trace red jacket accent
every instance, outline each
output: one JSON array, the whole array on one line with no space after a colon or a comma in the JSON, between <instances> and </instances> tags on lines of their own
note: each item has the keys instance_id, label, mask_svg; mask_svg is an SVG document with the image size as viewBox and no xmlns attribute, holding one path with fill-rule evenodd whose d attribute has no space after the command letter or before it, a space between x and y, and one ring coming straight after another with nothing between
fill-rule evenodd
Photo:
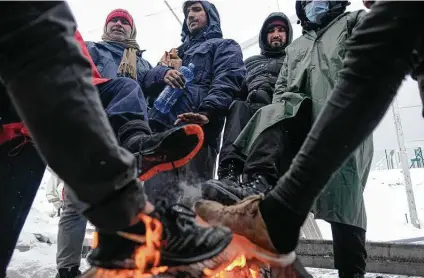
<instances>
[{"instance_id":1,"label":"red jacket accent","mask_svg":"<svg viewBox=\"0 0 424 278\"><path fill-rule=\"evenodd\" d=\"M92 69L92 76L93 84L96 85L106 82L111 79L106 78L102 78L95 65L91 57L84 41L81 35L78 30L75 33L75 38L78 42L84 55L89 61L91 65Z\"/></svg>"},{"instance_id":2,"label":"red jacket accent","mask_svg":"<svg viewBox=\"0 0 424 278\"><path fill-rule=\"evenodd\" d=\"M23 122L19 122L21 123L11 123L0 126L0 145L1 145L6 142L12 140L17 137L20 136L30 137L29 132L24 125Z\"/></svg>"}]
</instances>

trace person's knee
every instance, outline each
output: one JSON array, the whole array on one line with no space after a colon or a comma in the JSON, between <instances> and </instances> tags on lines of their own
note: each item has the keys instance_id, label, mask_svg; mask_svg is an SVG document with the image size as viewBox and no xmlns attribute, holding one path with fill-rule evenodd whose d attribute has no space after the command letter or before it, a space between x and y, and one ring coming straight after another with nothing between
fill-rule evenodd
<instances>
[{"instance_id":1,"label":"person's knee","mask_svg":"<svg viewBox=\"0 0 424 278\"><path fill-rule=\"evenodd\" d=\"M118 78L114 79L115 83L121 85L123 87L137 88L138 87L141 91L141 88L138 82L133 79L125 77L116 77Z\"/></svg>"}]
</instances>

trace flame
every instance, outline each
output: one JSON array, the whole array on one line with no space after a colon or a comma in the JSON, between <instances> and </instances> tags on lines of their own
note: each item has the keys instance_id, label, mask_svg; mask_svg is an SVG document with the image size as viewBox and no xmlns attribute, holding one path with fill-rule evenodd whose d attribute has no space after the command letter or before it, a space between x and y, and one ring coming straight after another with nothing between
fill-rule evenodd
<instances>
[{"instance_id":1,"label":"flame","mask_svg":"<svg viewBox=\"0 0 424 278\"><path fill-rule=\"evenodd\" d=\"M243 254L235 258L224 270L223 270L211 277L212 278L259 278L259 270L248 267L246 260L246 258Z\"/></svg>"},{"instance_id":2,"label":"flame","mask_svg":"<svg viewBox=\"0 0 424 278\"><path fill-rule=\"evenodd\" d=\"M165 266L159 267L160 259L160 252L162 233L162 225L160 221L143 214L139 214L139 219L145 223L146 231L145 236L140 236L122 232L118 232L118 234L125 238L143 244L136 249L133 256L136 267L136 269L124 269L114 270L98 268L95 275L96 278L131 278L129 277L138 278L147 278L167 271L168 267ZM95 235L95 241L97 241L97 235Z\"/></svg>"}]
</instances>

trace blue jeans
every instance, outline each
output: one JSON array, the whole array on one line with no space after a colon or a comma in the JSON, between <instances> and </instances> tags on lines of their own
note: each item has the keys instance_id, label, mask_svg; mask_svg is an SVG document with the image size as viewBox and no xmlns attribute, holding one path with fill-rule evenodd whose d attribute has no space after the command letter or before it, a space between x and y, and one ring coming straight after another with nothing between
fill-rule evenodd
<instances>
[{"instance_id":1,"label":"blue jeans","mask_svg":"<svg viewBox=\"0 0 424 278\"><path fill-rule=\"evenodd\" d=\"M147 105L142 91L138 83L131 79L122 77L114 79L102 84L97 85L102 103L115 134L118 134L119 128L129 121L134 120L147 120ZM74 193L69 187L65 186L64 193L64 205L59 224L57 254L56 256L57 268L68 268L80 265L81 255L87 222L80 212L86 208L85 204L78 200Z\"/></svg>"},{"instance_id":2,"label":"blue jeans","mask_svg":"<svg viewBox=\"0 0 424 278\"><path fill-rule=\"evenodd\" d=\"M139 85L135 80L128 78L120 77L98 85L97 86L104 109L115 132L116 135L120 127L129 121L134 120L148 120L146 100Z\"/></svg>"}]
</instances>

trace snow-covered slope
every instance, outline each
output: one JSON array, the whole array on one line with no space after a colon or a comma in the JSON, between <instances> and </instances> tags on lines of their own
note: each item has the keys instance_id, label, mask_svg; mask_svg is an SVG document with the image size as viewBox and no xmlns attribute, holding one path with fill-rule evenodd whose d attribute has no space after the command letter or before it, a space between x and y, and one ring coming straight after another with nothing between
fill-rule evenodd
<instances>
[{"instance_id":1,"label":"snow-covered slope","mask_svg":"<svg viewBox=\"0 0 424 278\"><path fill-rule=\"evenodd\" d=\"M365 194L368 218L368 239L374 241L387 241L424 236L424 229L417 229L407 222L408 209L401 171L399 170L372 172L369 178ZM53 206L46 201L45 194L45 187L41 186L35 200L20 238L18 245L25 249L30 249L25 251L15 251L8 273L8 278L49 278L55 276L55 260L58 217L52 217ZM412 176L418 213L424 225L424 169L412 169ZM316 277L337 277L337 273L332 270L311 269L311 273ZM318 221L324 238L331 239L331 230L326 222ZM38 232L48 238L50 243L43 243L38 241L35 236ZM82 271L88 266L82 261ZM377 275L371 274L366 277L374 277Z\"/></svg>"}]
</instances>

